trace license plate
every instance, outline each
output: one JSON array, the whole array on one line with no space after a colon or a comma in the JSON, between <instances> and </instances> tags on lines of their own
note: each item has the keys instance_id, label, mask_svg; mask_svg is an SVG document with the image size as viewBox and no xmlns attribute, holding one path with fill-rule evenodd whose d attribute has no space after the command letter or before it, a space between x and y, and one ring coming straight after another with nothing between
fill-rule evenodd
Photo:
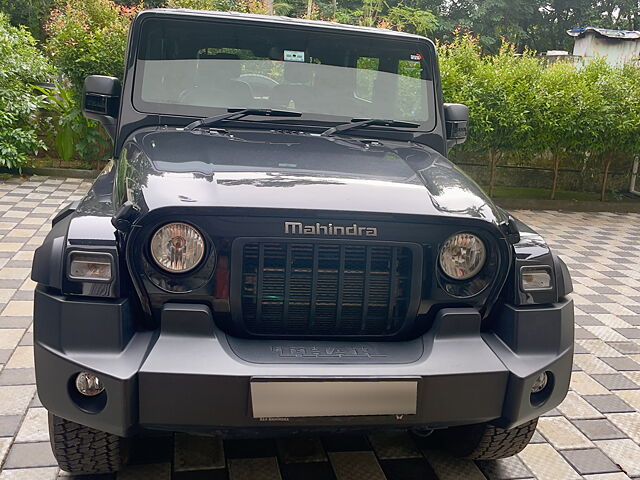
<instances>
[{"instance_id":1,"label":"license plate","mask_svg":"<svg viewBox=\"0 0 640 480\"><path fill-rule=\"evenodd\" d=\"M415 414L417 407L417 380L410 379L356 380L289 380L265 378L252 378L251 383L251 397L254 418L277 417L317 417Z\"/></svg>"}]
</instances>

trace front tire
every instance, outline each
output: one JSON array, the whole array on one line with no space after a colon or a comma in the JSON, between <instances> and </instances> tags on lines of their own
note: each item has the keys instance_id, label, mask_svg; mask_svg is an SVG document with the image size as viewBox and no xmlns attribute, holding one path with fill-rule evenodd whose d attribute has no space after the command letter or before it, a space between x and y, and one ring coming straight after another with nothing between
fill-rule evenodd
<instances>
[{"instance_id":1,"label":"front tire","mask_svg":"<svg viewBox=\"0 0 640 480\"><path fill-rule=\"evenodd\" d=\"M442 432L442 442L446 450L458 457L476 460L494 460L509 457L517 454L525 448L533 436L537 425L537 418L511 429L504 429L487 424L481 424L450 428Z\"/></svg>"},{"instance_id":2,"label":"front tire","mask_svg":"<svg viewBox=\"0 0 640 480\"><path fill-rule=\"evenodd\" d=\"M50 439L53 453L61 469L73 474L100 474L117 472L126 462L128 455L128 444L123 438L66 420L49 413L49 425Z\"/></svg>"}]
</instances>

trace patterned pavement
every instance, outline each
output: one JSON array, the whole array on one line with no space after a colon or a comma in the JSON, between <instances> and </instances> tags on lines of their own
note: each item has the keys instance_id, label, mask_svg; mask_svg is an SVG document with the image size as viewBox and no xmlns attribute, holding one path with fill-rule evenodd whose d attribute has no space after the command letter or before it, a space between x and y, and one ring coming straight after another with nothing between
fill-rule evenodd
<instances>
[{"instance_id":1,"label":"patterned pavement","mask_svg":"<svg viewBox=\"0 0 640 480\"><path fill-rule=\"evenodd\" d=\"M640 270L640 214L531 212L521 210L515 214L543 234L571 268L575 287L576 317L576 354L570 394L562 405L541 419L532 443L518 457L496 462L470 462L450 458L426 441L400 433L365 436L335 436L292 441L220 441L215 438L184 436L153 438L135 445L131 466L117 476L117 480L217 480L296 480L391 480L522 479L563 480L567 479L618 480L640 477ZM89 186L86 181L33 177L0 181L0 444L1 480L47 480L66 477L55 465L48 442L46 412L37 399L34 376L31 319L34 283L28 278L34 249L40 245L49 228L49 220L61 205L80 198ZM108 480L114 476L102 476L95 479Z\"/></svg>"}]
</instances>

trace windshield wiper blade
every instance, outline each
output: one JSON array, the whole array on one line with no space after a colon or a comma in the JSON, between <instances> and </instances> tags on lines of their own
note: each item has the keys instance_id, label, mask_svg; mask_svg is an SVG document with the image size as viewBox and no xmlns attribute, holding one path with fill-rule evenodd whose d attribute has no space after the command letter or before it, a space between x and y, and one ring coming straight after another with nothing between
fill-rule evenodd
<instances>
[{"instance_id":1,"label":"windshield wiper blade","mask_svg":"<svg viewBox=\"0 0 640 480\"><path fill-rule=\"evenodd\" d=\"M190 131L196 128L206 126L212 126L220 122L227 120L236 120L251 115L263 116L292 117L299 117L303 115L298 112L284 110L264 109L246 108L248 109L228 109L228 113L216 116L203 118L195 121L189 124L185 127L185 130Z\"/></svg>"},{"instance_id":2,"label":"windshield wiper blade","mask_svg":"<svg viewBox=\"0 0 640 480\"><path fill-rule=\"evenodd\" d=\"M408 122L379 119L358 119L354 118L348 123L337 125L326 130L321 133L321 136L327 136L353 129L367 127L372 125L377 126L404 127L405 128L418 128L420 124Z\"/></svg>"}]
</instances>

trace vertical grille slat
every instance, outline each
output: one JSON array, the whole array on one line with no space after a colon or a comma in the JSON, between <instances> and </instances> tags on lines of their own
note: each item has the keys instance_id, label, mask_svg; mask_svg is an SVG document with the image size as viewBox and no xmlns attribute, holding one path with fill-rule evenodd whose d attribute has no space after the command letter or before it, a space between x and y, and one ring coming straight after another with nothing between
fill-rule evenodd
<instances>
[{"instance_id":1,"label":"vertical grille slat","mask_svg":"<svg viewBox=\"0 0 640 480\"><path fill-rule=\"evenodd\" d=\"M397 294L397 269L391 269L390 290L389 294L389 298L396 298ZM389 302L389 307L387 318L387 324L386 326L387 330L391 329L393 323L395 303ZM398 260L398 253L397 248L392 248L392 263L393 265L397 264Z\"/></svg>"},{"instance_id":2,"label":"vertical grille slat","mask_svg":"<svg viewBox=\"0 0 640 480\"><path fill-rule=\"evenodd\" d=\"M326 336L363 335L388 335L401 327L407 317L410 300L413 263L413 252L411 248L382 242L280 241L246 241L242 246L241 283L241 320L248 333L266 335Z\"/></svg>"}]
</instances>

